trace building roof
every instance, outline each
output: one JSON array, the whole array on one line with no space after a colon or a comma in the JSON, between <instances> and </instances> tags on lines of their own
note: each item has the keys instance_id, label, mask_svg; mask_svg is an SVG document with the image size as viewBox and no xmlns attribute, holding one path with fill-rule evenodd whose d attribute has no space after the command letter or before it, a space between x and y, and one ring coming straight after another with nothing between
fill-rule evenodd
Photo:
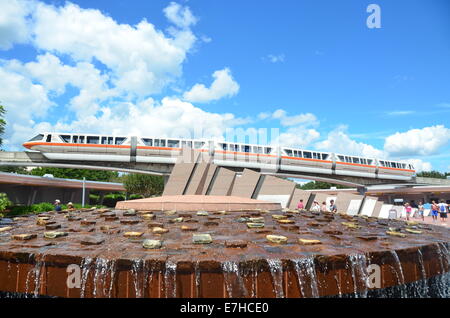
<instances>
[{"instance_id":1,"label":"building roof","mask_svg":"<svg viewBox=\"0 0 450 318\"><path fill-rule=\"evenodd\" d=\"M50 187L73 188L83 188L83 180L68 179L49 177L42 177L38 176L24 175L13 173L8 173L0 172L0 184L22 185L27 186L41 186ZM93 190L120 191L125 191L122 183L103 182L97 181L85 181L86 188Z\"/></svg>"}]
</instances>

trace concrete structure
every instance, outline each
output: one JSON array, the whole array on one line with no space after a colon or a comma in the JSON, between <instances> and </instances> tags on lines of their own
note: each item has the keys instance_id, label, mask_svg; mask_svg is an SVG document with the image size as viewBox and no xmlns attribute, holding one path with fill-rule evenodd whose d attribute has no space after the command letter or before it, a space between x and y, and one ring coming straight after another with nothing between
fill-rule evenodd
<instances>
[{"instance_id":1,"label":"concrete structure","mask_svg":"<svg viewBox=\"0 0 450 318\"><path fill-rule=\"evenodd\" d=\"M181 195L185 193L188 183L192 179L192 174L196 166L196 163L181 163L183 164L178 164L174 166L172 173L167 182L164 188L163 195Z\"/></svg>"},{"instance_id":2,"label":"concrete structure","mask_svg":"<svg viewBox=\"0 0 450 318\"><path fill-rule=\"evenodd\" d=\"M233 171L225 168L217 168L215 174L211 180L211 185L210 183L209 188L207 191L207 195L224 196L231 195L234 182L237 174Z\"/></svg>"},{"instance_id":3,"label":"concrete structure","mask_svg":"<svg viewBox=\"0 0 450 318\"><path fill-rule=\"evenodd\" d=\"M296 184L292 181L279 178L272 176L265 176L259 173L249 169L245 169L242 175L238 176L236 172L227 168L219 167L211 163L201 161L196 163L180 163L176 164L166 184L163 194L163 196L184 195L201 195L199 194L214 196L237 196L243 198L249 198L280 203L282 207L288 207L292 199Z\"/></svg>"},{"instance_id":4,"label":"concrete structure","mask_svg":"<svg viewBox=\"0 0 450 318\"><path fill-rule=\"evenodd\" d=\"M232 194L230 195L248 198L252 198L260 180L262 178L261 174L252 170L248 169L244 169L242 175L236 178L234 186L232 190Z\"/></svg>"},{"instance_id":5,"label":"concrete structure","mask_svg":"<svg viewBox=\"0 0 450 318\"><path fill-rule=\"evenodd\" d=\"M52 202L56 199L60 199L62 203L72 202L77 203L82 203L82 196L83 180L78 180L43 177L0 172L0 192L6 193L11 201L17 205L30 205L42 202ZM101 196L108 192L126 191L121 183L115 183L91 181L85 181L86 193L86 203L88 203L90 190L95 190L100 191Z\"/></svg>"},{"instance_id":6,"label":"concrete structure","mask_svg":"<svg viewBox=\"0 0 450 318\"><path fill-rule=\"evenodd\" d=\"M359 212L365 196L353 194L351 193L339 192L336 197L336 204L339 210L341 211L345 211L348 213L346 214L355 215L359 213Z\"/></svg>"},{"instance_id":7,"label":"concrete structure","mask_svg":"<svg viewBox=\"0 0 450 318\"><path fill-rule=\"evenodd\" d=\"M262 200L280 202L283 207L288 207L297 184L289 180L282 179L272 176L264 176L264 179L259 190L257 195L257 199Z\"/></svg>"},{"instance_id":8,"label":"concrete structure","mask_svg":"<svg viewBox=\"0 0 450 318\"><path fill-rule=\"evenodd\" d=\"M308 203L311 196L311 193L307 191L296 188L292 196L289 206L290 209L296 209L300 200L303 200L304 207L306 207Z\"/></svg>"}]
</instances>

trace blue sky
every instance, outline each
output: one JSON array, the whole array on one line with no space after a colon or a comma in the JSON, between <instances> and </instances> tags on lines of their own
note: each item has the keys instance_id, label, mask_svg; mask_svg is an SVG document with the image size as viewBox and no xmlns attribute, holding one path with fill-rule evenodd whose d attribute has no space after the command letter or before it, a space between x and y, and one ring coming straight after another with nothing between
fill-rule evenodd
<instances>
[{"instance_id":1,"label":"blue sky","mask_svg":"<svg viewBox=\"0 0 450 318\"><path fill-rule=\"evenodd\" d=\"M369 1L193 1L170 2L166 1L11 1L0 0L0 61L0 88L0 101L9 109L5 149L20 149L20 144L39 130L89 131L95 133L127 133L177 135L180 129L190 130L200 126L213 130L208 133L215 137L224 136L226 128L280 128L280 143L291 146L412 161L420 169L450 171L450 4L447 0ZM381 9L381 29L368 29L366 6L375 2Z\"/></svg>"}]
</instances>

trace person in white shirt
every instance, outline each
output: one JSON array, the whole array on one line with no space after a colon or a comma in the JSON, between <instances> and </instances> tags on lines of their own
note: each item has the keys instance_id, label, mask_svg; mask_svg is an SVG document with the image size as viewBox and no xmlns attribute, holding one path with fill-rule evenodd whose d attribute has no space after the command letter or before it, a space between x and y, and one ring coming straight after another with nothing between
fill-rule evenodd
<instances>
[{"instance_id":1,"label":"person in white shirt","mask_svg":"<svg viewBox=\"0 0 450 318\"><path fill-rule=\"evenodd\" d=\"M320 212L320 206L318 202L316 201L314 201L312 207L310 209L311 212Z\"/></svg>"},{"instance_id":2,"label":"person in white shirt","mask_svg":"<svg viewBox=\"0 0 450 318\"><path fill-rule=\"evenodd\" d=\"M445 200L441 200L439 204L438 204L440 216L441 218L441 222L445 223L447 218L448 208L448 204L443 201Z\"/></svg>"}]
</instances>

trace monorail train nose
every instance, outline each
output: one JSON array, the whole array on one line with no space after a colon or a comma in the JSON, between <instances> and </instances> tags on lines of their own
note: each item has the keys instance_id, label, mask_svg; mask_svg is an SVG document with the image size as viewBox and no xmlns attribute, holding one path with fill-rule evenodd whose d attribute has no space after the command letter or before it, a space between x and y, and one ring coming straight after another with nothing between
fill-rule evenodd
<instances>
[{"instance_id":1,"label":"monorail train nose","mask_svg":"<svg viewBox=\"0 0 450 318\"><path fill-rule=\"evenodd\" d=\"M23 143L23 147L28 148L26 149L31 149L32 143L28 142L24 142L26 143Z\"/></svg>"}]
</instances>

